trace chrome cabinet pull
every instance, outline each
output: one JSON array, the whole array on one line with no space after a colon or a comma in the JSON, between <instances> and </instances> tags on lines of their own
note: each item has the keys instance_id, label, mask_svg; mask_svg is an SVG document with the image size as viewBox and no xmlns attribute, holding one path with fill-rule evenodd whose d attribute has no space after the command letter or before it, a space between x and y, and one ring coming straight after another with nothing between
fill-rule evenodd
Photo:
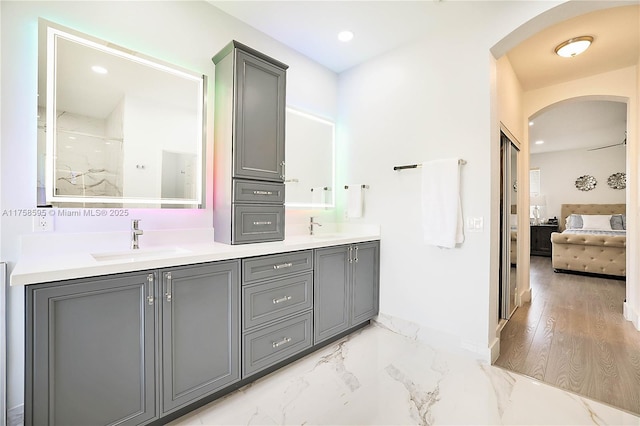
<instances>
[{"instance_id":1,"label":"chrome cabinet pull","mask_svg":"<svg viewBox=\"0 0 640 426\"><path fill-rule=\"evenodd\" d=\"M273 195L273 193L272 191L254 190L253 193L255 195Z\"/></svg>"},{"instance_id":2,"label":"chrome cabinet pull","mask_svg":"<svg viewBox=\"0 0 640 426\"><path fill-rule=\"evenodd\" d=\"M166 289L165 294L165 299L168 303L172 301L172 276L171 272L167 272L166 274L165 272Z\"/></svg>"},{"instance_id":3,"label":"chrome cabinet pull","mask_svg":"<svg viewBox=\"0 0 640 426\"><path fill-rule=\"evenodd\" d=\"M253 225L262 226L266 225L270 225L273 223L270 221L255 221L254 220Z\"/></svg>"},{"instance_id":4,"label":"chrome cabinet pull","mask_svg":"<svg viewBox=\"0 0 640 426\"><path fill-rule=\"evenodd\" d=\"M351 245L349 248L349 263L353 263L353 259L352 255L353 251L353 247Z\"/></svg>"},{"instance_id":5,"label":"chrome cabinet pull","mask_svg":"<svg viewBox=\"0 0 640 426\"><path fill-rule=\"evenodd\" d=\"M277 265L273 265L273 269L276 270L282 269L284 268L288 268L293 266L292 262L287 262L289 263L285 263Z\"/></svg>"},{"instance_id":6,"label":"chrome cabinet pull","mask_svg":"<svg viewBox=\"0 0 640 426\"><path fill-rule=\"evenodd\" d=\"M285 177L285 161L281 161L280 166L281 164L281 177L284 181Z\"/></svg>"},{"instance_id":7,"label":"chrome cabinet pull","mask_svg":"<svg viewBox=\"0 0 640 426\"><path fill-rule=\"evenodd\" d=\"M154 304L153 288L154 280L154 275L152 274L148 274L147 279L148 283L147 302L150 306Z\"/></svg>"},{"instance_id":8,"label":"chrome cabinet pull","mask_svg":"<svg viewBox=\"0 0 640 426\"><path fill-rule=\"evenodd\" d=\"M281 340L282 341L276 342L272 342L272 347L275 348L288 343L293 339L286 337Z\"/></svg>"},{"instance_id":9,"label":"chrome cabinet pull","mask_svg":"<svg viewBox=\"0 0 640 426\"><path fill-rule=\"evenodd\" d=\"M357 264L358 260L358 246L355 246L355 258L354 260Z\"/></svg>"},{"instance_id":10,"label":"chrome cabinet pull","mask_svg":"<svg viewBox=\"0 0 640 426\"><path fill-rule=\"evenodd\" d=\"M278 304L283 302L288 301L292 299L292 296L284 296L278 299L273 299L273 304Z\"/></svg>"}]
</instances>

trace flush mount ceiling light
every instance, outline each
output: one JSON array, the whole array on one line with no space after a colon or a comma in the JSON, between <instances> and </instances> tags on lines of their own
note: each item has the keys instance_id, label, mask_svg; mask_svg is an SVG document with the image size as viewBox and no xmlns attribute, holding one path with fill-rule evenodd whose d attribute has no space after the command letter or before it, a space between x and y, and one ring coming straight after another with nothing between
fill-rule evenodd
<instances>
[{"instance_id":1,"label":"flush mount ceiling light","mask_svg":"<svg viewBox=\"0 0 640 426\"><path fill-rule=\"evenodd\" d=\"M534 144L539 145L544 144L544 141L543 140L539 140L534 142L536 143Z\"/></svg>"},{"instance_id":2,"label":"flush mount ceiling light","mask_svg":"<svg viewBox=\"0 0 640 426\"><path fill-rule=\"evenodd\" d=\"M91 67L92 71L99 74L107 74L108 72L108 70L107 69L103 67L98 65L95 65Z\"/></svg>"},{"instance_id":3,"label":"flush mount ceiling light","mask_svg":"<svg viewBox=\"0 0 640 426\"><path fill-rule=\"evenodd\" d=\"M345 30L338 33L338 40L342 42L347 42L352 40L354 36L354 33L348 30Z\"/></svg>"},{"instance_id":4,"label":"flush mount ceiling light","mask_svg":"<svg viewBox=\"0 0 640 426\"><path fill-rule=\"evenodd\" d=\"M555 53L562 57L570 58L574 57L584 52L590 46L594 39L593 37L589 36L580 36L568 40L558 45L555 49Z\"/></svg>"}]
</instances>

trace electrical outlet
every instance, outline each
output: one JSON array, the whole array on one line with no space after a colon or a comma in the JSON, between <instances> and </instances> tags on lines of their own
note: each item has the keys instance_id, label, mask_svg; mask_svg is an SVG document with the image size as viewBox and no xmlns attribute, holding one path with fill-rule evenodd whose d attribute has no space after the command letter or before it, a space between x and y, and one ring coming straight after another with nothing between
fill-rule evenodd
<instances>
[{"instance_id":1,"label":"electrical outlet","mask_svg":"<svg viewBox=\"0 0 640 426\"><path fill-rule=\"evenodd\" d=\"M54 230L54 216L45 215L43 216L35 216L33 219L33 232L49 232Z\"/></svg>"}]
</instances>

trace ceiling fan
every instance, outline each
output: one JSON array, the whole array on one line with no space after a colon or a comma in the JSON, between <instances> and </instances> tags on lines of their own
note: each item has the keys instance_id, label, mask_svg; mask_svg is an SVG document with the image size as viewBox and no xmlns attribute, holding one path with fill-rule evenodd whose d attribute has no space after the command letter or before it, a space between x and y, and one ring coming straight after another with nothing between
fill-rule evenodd
<instances>
[{"instance_id":1,"label":"ceiling fan","mask_svg":"<svg viewBox=\"0 0 640 426\"><path fill-rule=\"evenodd\" d=\"M627 142L626 131L625 133L625 137L622 141L618 143L600 147L588 149L588 151L592 151L599 150L607 148L609 148L617 146L626 146Z\"/></svg>"}]
</instances>

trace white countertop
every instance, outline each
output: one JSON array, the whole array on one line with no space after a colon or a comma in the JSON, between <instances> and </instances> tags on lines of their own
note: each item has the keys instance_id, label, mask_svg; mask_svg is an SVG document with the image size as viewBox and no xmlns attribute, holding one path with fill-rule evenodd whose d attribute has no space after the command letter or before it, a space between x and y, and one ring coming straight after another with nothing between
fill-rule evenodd
<instances>
[{"instance_id":1,"label":"white countertop","mask_svg":"<svg viewBox=\"0 0 640 426\"><path fill-rule=\"evenodd\" d=\"M112 244L104 244L98 248L84 247L77 240L73 243L60 244L60 236L56 236L57 240L51 248L43 248L42 237L35 242L23 242L23 254L15 266L11 275L11 286L21 286L55 281L161 268L241 258L362 242L380 239L379 227L364 227L325 234L288 236L284 241L235 245L217 243L211 238L210 242L178 242L174 244L157 244L146 246L141 243L142 248L137 250L125 249L120 250ZM80 238L95 241L101 239L84 233ZM68 250L72 246L77 250ZM163 240L156 238L156 242ZM32 247L38 246L39 250Z\"/></svg>"}]
</instances>

